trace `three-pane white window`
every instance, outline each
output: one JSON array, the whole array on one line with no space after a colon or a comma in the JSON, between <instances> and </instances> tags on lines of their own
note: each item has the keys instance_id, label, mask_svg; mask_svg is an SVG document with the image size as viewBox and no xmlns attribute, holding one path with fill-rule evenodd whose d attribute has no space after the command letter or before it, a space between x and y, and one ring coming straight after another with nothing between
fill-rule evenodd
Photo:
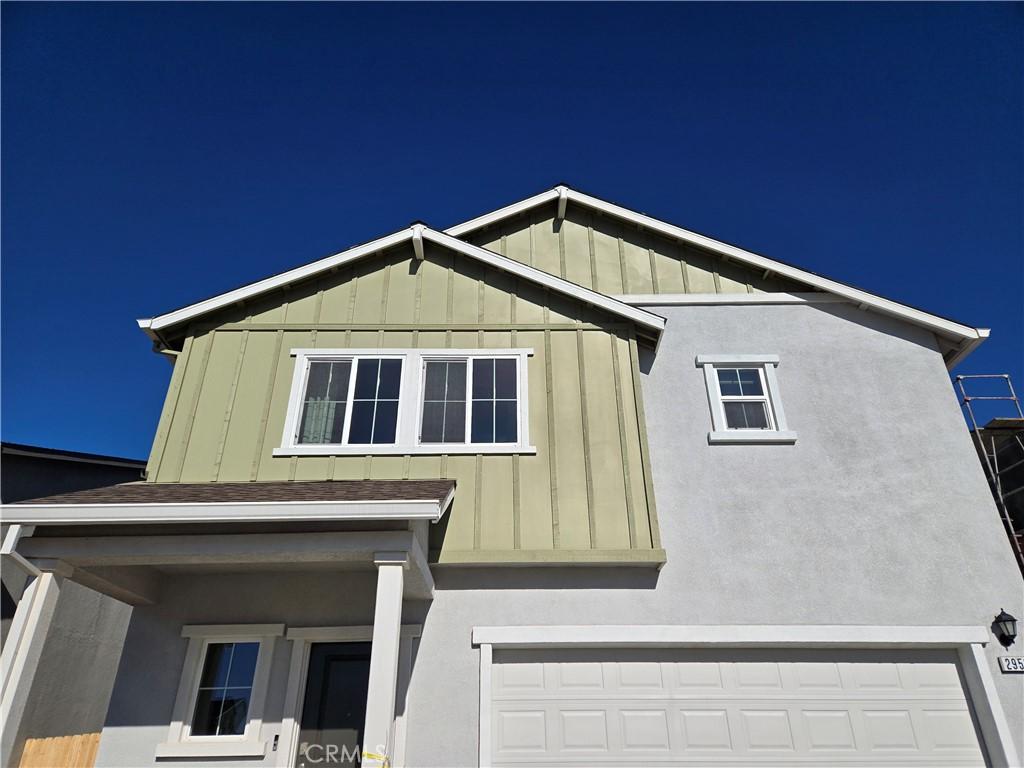
<instances>
[{"instance_id":1,"label":"three-pane white window","mask_svg":"<svg viewBox=\"0 0 1024 768\"><path fill-rule=\"evenodd\" d=\"M529 444L527 409L527 360L533 350L425 350L293 350L296 366L282 444L274 455L454 453L527 453L536 450Z\"/></svg>"},{"instance_id":2,"label":"three-pane white window","mask_svg":"<svg viewBox=\"0 0 1024 768\"><path fill-rule=\"evenodd\" d=\"M787 428L776 372L779 361L778 355L697 355L696 365L703 369L712 419L712 429L708 434L708 443L795 443L797 434Z\"/></svg>"}]
</instances>

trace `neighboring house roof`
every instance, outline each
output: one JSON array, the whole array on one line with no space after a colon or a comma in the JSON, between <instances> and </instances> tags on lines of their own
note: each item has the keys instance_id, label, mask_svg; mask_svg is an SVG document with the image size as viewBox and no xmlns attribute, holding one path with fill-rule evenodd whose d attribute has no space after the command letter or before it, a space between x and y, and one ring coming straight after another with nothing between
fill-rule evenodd
<instances>
[{"instance_id":1,"label":"neighboring house roof","mask_svg":"<svg viewBox=\"0 0 1024 768\"><path fill-rule=\"evenodd\" d=\"M792 265L760 255L646 215L565 186L560 185L533 196L446 229L446 233L460 238L483 228L524 213L539 206L558 202L558 217L563 217L569 202L630 223L667 237L693 245L745 265L803 283L811 287L840 297L861 307L901 319L925 328L952 342L953 348L945 355L948 367L952 368L989 335L988 329L969 326L904 304Z\"/></svg>"},{"instance_id":2,"label":"neighboring house roof","mask_svg":"<svg viewBox=\"0 0 1024 768\"><path fill-rule=\"evenodd\" d=\"M417 258L423 259L423 243L430 242L513 275L629 320L657 338L665 325L664 319L652 313L504 256L466 242L417 222L405 229L347 250L184 307L150 318L137 320L139 326L156 341L162 341L161 331L267 292L278 289L408 242L412 242Z\"/></svg>"},{"instance_id":3,"label":"neighboring house roof","mask_svg":"<svg viewBox=\"0 0 1024 768\"><path fill-rule=\"evenodd\" d=\"M195 504L308 501L343 502L381 501L425 501L442 502L454 491L454 480L437 480L358 480L215 483L168 483L136 482L71 492L17 502L15 506L25 505L158 504Z\"/></svg>"},{"instance_id":4,"label":"neighboring house roof","mask_svg":"<svg viewBox=\"0 0 1024 768\"><path fill-rule=\"evenodd\" d=\"M143 469L147 465L145 460L120 457L28 445L4 441L0 445L0 454L7 455L14 455L53 460L59 460L112 466Z\"/></svg>"}]
</instances>

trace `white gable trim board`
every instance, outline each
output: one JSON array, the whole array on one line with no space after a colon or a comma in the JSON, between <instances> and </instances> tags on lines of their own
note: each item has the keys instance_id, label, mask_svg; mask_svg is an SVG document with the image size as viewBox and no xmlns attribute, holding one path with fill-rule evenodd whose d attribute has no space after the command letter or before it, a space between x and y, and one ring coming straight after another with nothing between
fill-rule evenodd
<instances>
[{"instance_id":1,"label":"white gable trim board","mask_svg":"<svg viewBox=\"0 0 1024 768\"><path fill-rule=\"evenodd\" d=\"M859 765L985 765L1019 765L1008 722L1000 704L982 646L990 639L984 627L746 626L583 626L475 627L472 640L480 648L480 766L541 765L732 765L849 763Z\"/></svg>"},{"instance_id":2,"label":"white gable trim board","mask_svg":"<svg viewBox=\"0 0 1024 768\"><path fill-rule=\"evenodd\" d=\"M958 350L946 360L950 369L989 336L989 329L968 326L900 303L714 239L564 186L559 186L534 196L446 229L446 233L459 237L512 216L518 215L538 206L557 200L565 200L616 218L676 240L699 247L759 270L801 282L809 286L842 298L864 308L902 319L954 340L960 345Z\"/></svg>"},{"instance_id":3,"label":"white gable trim board","mask_svg":"<svg viewBox=\"0 0 1024 768\"><path fill-rule=\"evenodd\" d=\"M160 331L189 321L206 314L252 298L258 295L302 281L328 270L338 268L406 242L428 241L495 268L634 322L657 337L665 326L665 320L652 313L487 250L467 243L452 236L421 225L415 225L398 232L325 258L164 314L136 321L139 327L156 341L160 341Z\"/></svg>"},{"instance_id":4,"label":"white gable trim board","mask_svg":"<svg viewBox=\"0 0 1024 768\"><path fill-rule=\"evenodd\" d=\"M715 300L694 298L633 296L611 297L582 287L563 279L458 239L480 228L557 200L559 215L564 216L566 203L571 202L650 230L669 238L700 247L753 268L801 282L836 299L901 319L932 331L954 346L946 354L947 367L952 368L989 336L989 329L971 327L882 297L685 229L566 187L558 187L449 228L442 232L418 223L394 233L325 258L164 314L138 320L139 327L156 342L162 344L161 331L266 292L284 287L406 242L412 242L417 259L423 257L423 242L430 241L501 270L635 322L657 339L664 328L664 320L640 307L670 304L742 303L735 297ZM807 298L808 294L786 294L781 303L801 303L790 298L799 295L807 303L824 300ZM780 301L760 296L751 303L776 303Z\"/></svg>"}]
</instances>

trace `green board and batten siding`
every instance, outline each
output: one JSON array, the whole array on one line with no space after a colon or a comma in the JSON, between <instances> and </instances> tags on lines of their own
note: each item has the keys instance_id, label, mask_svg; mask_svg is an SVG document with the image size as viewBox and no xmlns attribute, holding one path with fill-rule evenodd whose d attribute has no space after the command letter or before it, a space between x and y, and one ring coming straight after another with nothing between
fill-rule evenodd
<instances>
[{"instance_id":1,"label":"green board and batten siding","mask_svg":"<svg viewBox=\"0 0 1024 768\"><path fill-rule=\"evenodd\" d=\"M556 206L552 202L464 236L467 241L607 295L685 293L752 293L809 290L806 286L761 273L727 261L705 250L667 238L597 212L570 204L562 221L555 220Z\"/></svg>"},{"instance_id":2,"label":"green board and batten siding","mask_svg":"<svg viewBox=\"0 0 1024 768\"><path fill-rule=\"evenodd\" d=\"M456 498L448 517L433 530L431 558L443 563L560 562L661 562L662 556L647 452L636 338L631 324L429 244L421 263L406 245L210 316L185 331L149 462L148 477L153 483L351 479L454 478L457 482ZM528 364L530 437L537 454L509 455L317 456L275 457L271 452L280 445L294 367L293 348L533 348ZM675 261L676 285L651 247L638 259L637 231L610 244L605 235L568 219L558 229L537 214L524 230L510 225L491 247L502 253L610 294L620 292L624 276L629 293L688 289L771 290L752 273L740 284L718 269L699 279L691 262ZM539 235L546 225L552 237Z\"/></svg>"}]
</instances>

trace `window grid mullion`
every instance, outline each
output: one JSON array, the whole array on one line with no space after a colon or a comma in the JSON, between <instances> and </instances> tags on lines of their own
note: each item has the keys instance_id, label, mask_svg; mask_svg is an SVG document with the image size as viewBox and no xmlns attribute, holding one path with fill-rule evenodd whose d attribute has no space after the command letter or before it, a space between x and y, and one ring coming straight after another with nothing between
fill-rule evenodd
<instances>
[{"instance_id":1,"label":"window grid mullion","mask_svg":"<svg viewBox=\"0 0 1024 768\"><path fill-rule=\"evenodd\" d=\"M466 382L465 405L465 414L464 435L463 444L469 444L471 440L472 428L473 381L475 365L475 358L470 357L466 359Z\"/></svg>"},{"instance_id":2,"label":"window grid mullion","mask_svg":"<svg viewBox=\"0 0 1024 768\"><path fill-rule=\"evenodd\" d=\"M354 402L354 398L355 382L358 374L359 356L350 358L351 365L348 389L346 396L346 408L345 419L342 438L342 443L347 445L349 441L352 413Z\"/></svg>"},{"instance_id":3,"label":"window grid mullion","mask_svg":"<svg viewBox=\"0 0 1024 768\"><path fill-rule=\"evenodd\" d=\"M451 368L451 362L447 360L444 364L445 368L445 377L442 408L441 433L441 440L445 442L446 434L447 411L448 401L449 379Z\"/></svg>"}]
</instances>

